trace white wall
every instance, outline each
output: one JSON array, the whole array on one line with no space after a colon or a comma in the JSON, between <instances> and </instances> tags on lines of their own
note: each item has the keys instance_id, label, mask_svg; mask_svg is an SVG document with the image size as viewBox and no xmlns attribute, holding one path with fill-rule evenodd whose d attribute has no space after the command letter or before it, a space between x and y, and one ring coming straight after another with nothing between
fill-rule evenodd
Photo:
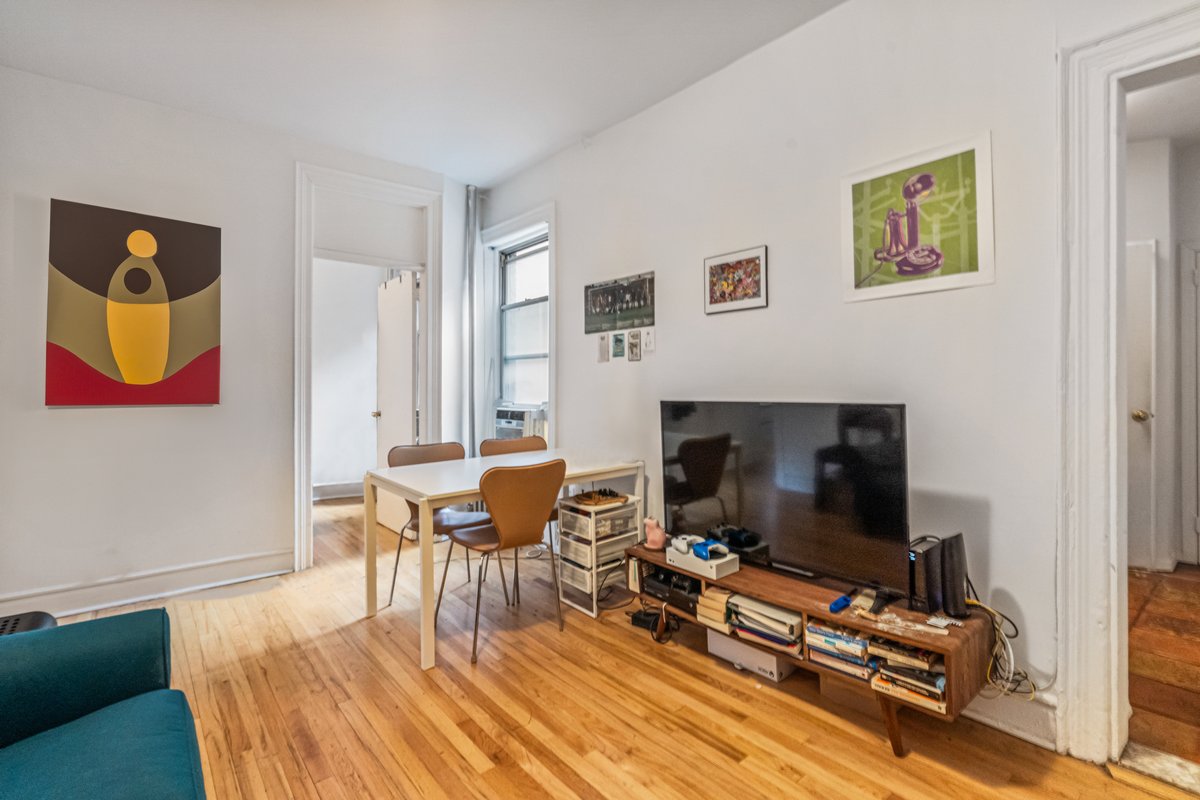
<instances>
[{"instance_id":1,"label":"white wall","mask_svg":"<svg viewBox=\"0 0 1200 800\"><path fill-rule=\"evenodd\" d=\"M561 447L614 447L647 459L650 476L659 473L657 402L662 398L894 401L908 403L913 534L965 532L972 578L984 597L1016 619L1021 628L1015 655L1046 691L1039 702L978 700L970 713L1044 744L1055 743L1056 661L1056 537L1061 428L1057 424L1061 307L1057 177L1059 173L1058 50L1179 6L1181 2L986 2L852 0L701 82L492 189L484 224L493 225L552 199L558 203L558 421ZM997 280L993 286L852 304L841 302L840 179L849 172L991 130L993 136ZM657 272L657 351L638 362L596 363L595 337L583 336L582 296L584 284L652 269ZM705 317L702 307L702 260L707 256L762 244L769 245L770 308ZM652 510L660 505L661 488L656 479L649 490Z\"/></svg>"},{"instance_id":2,"label":"white wall","mask_svg":"<svg viewBox=\"0 0 1200 800\"><path fill-rule=\"evenodd\" d=\"M291 568L293 540L293 349L295 166L297 160L441 191L442 176L371 159L224 120L197 115L7 69L0 69L0 370L4 378L0 394L0 541L0 614L39 607L55 613ZM46 408L43 401L49 199L55 197L219 226L222 230L222 352L221 405L208 407Z\"/></svg>"},{"instance_id":3,"label":"white wall","mask_svg":"<svg viewBox=\"0 0 1200 800\"><path fill-rule=\"evenodd\" d=\"M1126 155L1126 241L1133 242L1153 240L1157 245L1156 283L1156 389L1151 432L1154 438L1156 468L1155 503L1157 512L1156 529L1130 524L1128 557L1130 566L1168 571L1173 569L1179 558L1182 544L1180 433L1178 414L1179 369L1178 348L1178 330L1179 284L1176 266L1177 236L1175 231L1174 150L1170 139L1154 139L1128 143Z\"/></svg>"},{"instance_id":4,"label":"white wall","mask_svg":"<svg viewBox=\"0 0 1200 800\"><path fill-rule=\"evenodd\" d=\"M360 496L363 474L377 465L376 421L370 413L377 408L378 289L387 272L376 267L318 259L314 261L312 325L312 479L314 488L325 487L333 492L315 492L324 496L345 496L336 493L337 487L351 484Z\"/></svg>"}]
</instances>

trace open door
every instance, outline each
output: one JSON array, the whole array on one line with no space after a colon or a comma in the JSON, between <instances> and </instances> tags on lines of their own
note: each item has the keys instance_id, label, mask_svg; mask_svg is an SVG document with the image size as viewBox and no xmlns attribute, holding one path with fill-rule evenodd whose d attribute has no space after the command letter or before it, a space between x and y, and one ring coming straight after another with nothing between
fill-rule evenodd
<instances>
[{"instance_id":1,"label":"open door","mask_svg":"<svg viewBox=\"0 0 1200 800\"><path fill-rule=\"evenodd\" d=\"M1155 450L1153 437L1155 397L1157 262L1155 241L1128 243L1126 253L1126 338L1128 407L1127 412L1128 456L1128 518L1129 566L1136 568L1153 568L1159 546L1157 528Z\"/></svg>"},{"instance_id":2,"label":"open door","mask_svg":"<svg viewBox=\"0 0 1200 800\"><path fill-rule=\"evenodd\" d=\"M375 415L378 465L387 466L387 452L395 445L416 444L416 273L405 272L381 285L378 290L377 401ZM386 492L380 492L377 515L379 523L395 531L401 530L409 517L406 502Z\"/></svg>"}]
</instances>

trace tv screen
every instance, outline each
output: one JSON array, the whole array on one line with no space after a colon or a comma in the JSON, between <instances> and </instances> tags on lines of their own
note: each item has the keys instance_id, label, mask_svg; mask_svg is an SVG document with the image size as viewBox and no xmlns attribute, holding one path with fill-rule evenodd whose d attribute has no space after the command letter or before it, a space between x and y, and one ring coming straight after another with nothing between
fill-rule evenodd
<instances>
[{"instance_id":1,"label":"tv screen","mask_svg":"<svg viewBox=\"0 0 1200 800\"><path fill-rule=\"evenodd\" d=\"M669 532L702 535L723 522L759 534L761 543L741 550L742 561L785 571L812 573L907 595L909 541L905 409L903 405L662 401L661 406L665 524Z\"/></svg>"}]
</instances>

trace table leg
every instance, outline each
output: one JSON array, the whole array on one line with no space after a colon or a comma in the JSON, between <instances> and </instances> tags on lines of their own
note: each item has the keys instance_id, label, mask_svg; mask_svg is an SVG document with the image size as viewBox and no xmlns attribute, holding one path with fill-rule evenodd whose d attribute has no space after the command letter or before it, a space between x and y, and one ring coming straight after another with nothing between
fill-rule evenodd
<instances>
[{"instance_id":1,"label":"table leg","mask_svg":"<svg viewBox=\"0 0 1200 800\"><path fill-rule=\"evenodd\" d=\"M372 617L377 614L377 519L376 514L377 488L369 476L364 481L364 543L366 584L365 603L366 618Z\"/></svg>"},{"instance_id":2,"label":"table leg","mask_svg":"<svg viewBox=\"0 0 1200 800\"><path fill-rule=\"evenodd\" d=\"M903 758L906 754L902 739L902 734L898 714L898 706L895 701L877 692L876 695L894 755Z\"/></svg>"},{"instance_id":3,"label":"table leg","mask_svg":"<svg viewBox=\"0 0 1200 800\"><path fill-rule=\"evenodd\" d=\"M419 505L420 520L419 525L420 591L420 625L421 669L432 669L435 664L435 601L434 578L433 521L432 509L428 500L422 500Z\"/></svg>"}]
</instances>

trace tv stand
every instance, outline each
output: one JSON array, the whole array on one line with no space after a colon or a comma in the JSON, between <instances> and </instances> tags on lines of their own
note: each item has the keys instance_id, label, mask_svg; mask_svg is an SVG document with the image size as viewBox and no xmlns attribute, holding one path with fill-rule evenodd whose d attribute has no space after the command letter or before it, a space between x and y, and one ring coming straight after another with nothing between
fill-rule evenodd
<instances>
[{"instance_id":1,"label":"tv stand","mask_svg":"<svg viewBox=\"0 0 1200 800\"><path fill-rule=\"evenodd\" d=\"M872 695L877 702L894 754L898 757L905 755L898 712L903 706L947 722L953 721L985 685L986 672L993 646L994 632L990 621L982 612L975 610L945 635L900 629L844 611L834 614L829 612L829 604L844 593L815 581L745 564L739 571L719 579L709 579L668 564L664 552L649 550L640 545L627 549L626 555L641 562L666 568L700 580L702 587L715 586L800 613L806 626L811 621L842 626L865 635L878 636L943 655L946 672L946 710L944 714L876 691L867 683L809 661L806 639L802 657L792 657L764 647L766 652L795 660L800 668L819 674L823 686L829 680L864 697ZM649 605L660 607L682 620L699 624L694 615L665 603L660 599L643 594L642 599ZM891 611L903 620L922 623L929 616L900 608ZM742 643L760 647L745 639L738 639Z\"/></svg>"}]
</instances>

